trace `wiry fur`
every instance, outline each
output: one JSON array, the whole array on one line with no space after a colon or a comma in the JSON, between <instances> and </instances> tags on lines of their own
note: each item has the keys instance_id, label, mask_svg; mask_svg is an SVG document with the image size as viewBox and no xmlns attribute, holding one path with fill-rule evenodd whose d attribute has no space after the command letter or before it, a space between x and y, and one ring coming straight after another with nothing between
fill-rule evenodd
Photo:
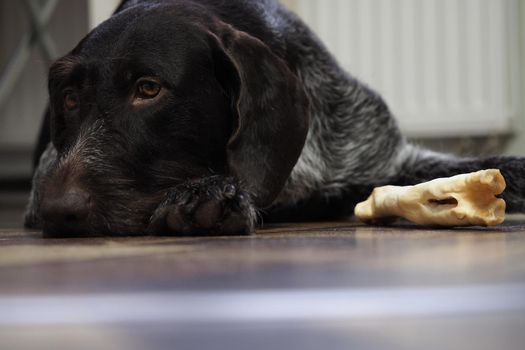
<instances>
[{"instance_id":1,"label":"wiry fur","mask_svg":"<svg viewBox=\"0 0 525 350\"><path fill-rule=\"evenodd\" d=\"M165 25L164 15L172 10L190 21L181 23L182 32L207 31L218 54L212 54L215 68L205 68L206 62L186 62L176 55L161 64L190 69L201 66L208 75L216 74L221 87L190 86L190 91L222 91L217 97L220 101L238 97L226 102L232 115L240 120L224 118L221 125L199 127L189 124L171 134L170 142L188 137L204 137L200 132L233 133L228 142L218 136L203 144L193 140L194 148L178 148L185 155L183 162L173 159L152 162L150 155L137 157L128 145L137 135L98 120L114 113L107 109L90 123L84 122L74 144L57 153L51 145L44 153L35 175L26 224L33 227L39 223L40 188L52 177L66 179L78 170L73 178L94 193L97 205L93 213L95 226L86 229L112 233L139 232L149 226L149 231L170 230L185 233L252 232L257 210L263 210L268 219L292 220L298 218L332 218L351 214L354 204L366 197L374 186L389 184L404 185L486 168L500 168L508 181L508 189L503 196L510 211L525 211L525 161L520 158L463 159L419 149L406 141L384 101L378 94L343 70L320 41L298 17L273 0L133 0L122 2L114 18L82 42L76 52L96 52L98 56L111 55L114 49L112 30L129 32L128 23L143 25L139 18L147 15ZM193 111L190 104L177 107L177 113L186 112L184 120L190 120L196 112L206 116L219 107L201 111L208 97L199 97L202 103ZM216 162L195 154L211 148L210 144L223 150L208 156ZM167 131L162 123L147 136L153 141ZM61 67L75 64L77 56L63 60ZM200 40L182 41L191 50ZM52 75L49 80L54 84L64 78ZM153 54L163 54L164 48L156 47ZM300 155L293 150L304 143ZM309 123L307 133L302 134L307 119ZM70 72L61 68L58 72L65 76ZM283 139L289 133L290 148ZM131 35L142 34L133 27ZM139 148L152 147L149 141ZM178 30L167 37L179 35Z\"/></svg>"},{"instance_id":2,"label":"wiry fur","mask_svg":"<svg viewBox=\"0 0 525 350\"><path fill-rule=\"evenodd\" d=\"M63 155L58 155L53 145L49 144L41 159L40 164L34 177L30 203L35 205L29 205L26 217L26 225L31 227L43 225L48 234L54 234L57 228L42 222L39 212L40 200L45 194L41 189L60 191L56 186L67 186L81 184L94 198L96 205L91 211L90 215L89 226L82 229L80 234L88 233L92 234L121 233L130 234L137 233L134 228L147 226L152 212L164 196L164 192L156 192L142 187L131 177L123 171L131 168L121 165L127 160L121 156L126 154L126 147L125 142L114 142L119 139L118 133L110 132L104 125L103 121L98 121L80 133L75 143ZM59 184L45 184L51 179ZM120 152L114 150L120 144ZM111 145L112 151L108 152L108 145Z\"/></svg>"}]
</instances>

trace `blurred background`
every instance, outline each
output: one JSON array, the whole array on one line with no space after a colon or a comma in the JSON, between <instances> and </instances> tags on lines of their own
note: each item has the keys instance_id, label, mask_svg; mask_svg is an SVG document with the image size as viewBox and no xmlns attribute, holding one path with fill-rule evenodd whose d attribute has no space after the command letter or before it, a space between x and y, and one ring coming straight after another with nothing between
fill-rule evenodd
<instances>
[{"instance_id":1,"label":"blurred background","mask_svg":"<svg viewBox=\"0 0 525 350\"><path fill-rule=\"evenodd\" d=\"M467 155L504 153L525 156L525 110L522 103L525 83L525 4L520 0L288 0L283 2L302 17L318 34L347 70L380 92L396 115L405 134L418 143L438 150ZM52 60L66 53L92 28L109 16L119 0L0 0L0 182L5 187L24 186L31 173L31 154L47 101L46 80L47 68Z\"/></svg>"}]
</instances>

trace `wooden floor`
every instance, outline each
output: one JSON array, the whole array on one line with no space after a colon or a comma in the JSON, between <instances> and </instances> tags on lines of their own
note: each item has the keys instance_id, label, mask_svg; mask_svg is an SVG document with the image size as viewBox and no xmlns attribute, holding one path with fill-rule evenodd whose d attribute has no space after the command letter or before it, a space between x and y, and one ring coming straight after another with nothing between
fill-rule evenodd
<instances>
[{"instance_id":1,"label":"wooden floor","mask_svg":"<svg viewBox=\"0 0 525 350\"><path fill-rule=\"evenodd\" d=\"M142 237L63 239L42 239L40 232L20 230L20 208L0 207L0 349L284 349L522 349L525 342L525 222L514 219L496 228L442 229L418 228L405 223L391 227L369 227L353 222L272 225L259 230L255 236L206 238Z\"/></svg>"}]
</instances>

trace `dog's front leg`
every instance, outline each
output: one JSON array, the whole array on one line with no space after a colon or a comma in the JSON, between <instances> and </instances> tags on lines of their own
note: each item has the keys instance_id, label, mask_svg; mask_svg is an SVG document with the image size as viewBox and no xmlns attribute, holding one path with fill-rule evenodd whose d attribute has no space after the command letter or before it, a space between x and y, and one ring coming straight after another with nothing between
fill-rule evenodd
<instances>
[{"instance_id":1,"label":"dog's front leg","mask_svg":"<svg viewBox=\"0 0 525 350\"><path fill-rule=\"evenodd\" d=\"M256 220L256 211L253 205L250 194L242 190L238 182L232 178L218 175L197 180L188 181L175 187L168 192L165 199L156 210L153 215L148 229L149 233L167 233L184 235L197 234L249 234L253 232Z\"/></svg>"}]
</instances>

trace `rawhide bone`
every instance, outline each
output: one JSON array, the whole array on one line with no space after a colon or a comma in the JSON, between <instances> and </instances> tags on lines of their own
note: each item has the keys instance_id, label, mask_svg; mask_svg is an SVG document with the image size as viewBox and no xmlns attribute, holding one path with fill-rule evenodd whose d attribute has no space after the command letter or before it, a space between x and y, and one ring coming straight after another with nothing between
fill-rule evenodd
<instances>
[{"instance_id":1,"label":"rawhide bone","mask_svg":"<svg viewBox=\"0 0 525 350\"><path fill-rule=\"evenodd\" d=\"M360 220L369 223L395 217L402 217L417 224L426 225L455 226L481 225L485 226L501 224L505 218L505 201L497 196L503 192L506 186L505 180L500 171L496 169L488 169L467 174L463 174L447 178L441 178L412 186L386 186L375 188L369 198L355 207L355 214Z\"/></svg>"}]
</instances>

